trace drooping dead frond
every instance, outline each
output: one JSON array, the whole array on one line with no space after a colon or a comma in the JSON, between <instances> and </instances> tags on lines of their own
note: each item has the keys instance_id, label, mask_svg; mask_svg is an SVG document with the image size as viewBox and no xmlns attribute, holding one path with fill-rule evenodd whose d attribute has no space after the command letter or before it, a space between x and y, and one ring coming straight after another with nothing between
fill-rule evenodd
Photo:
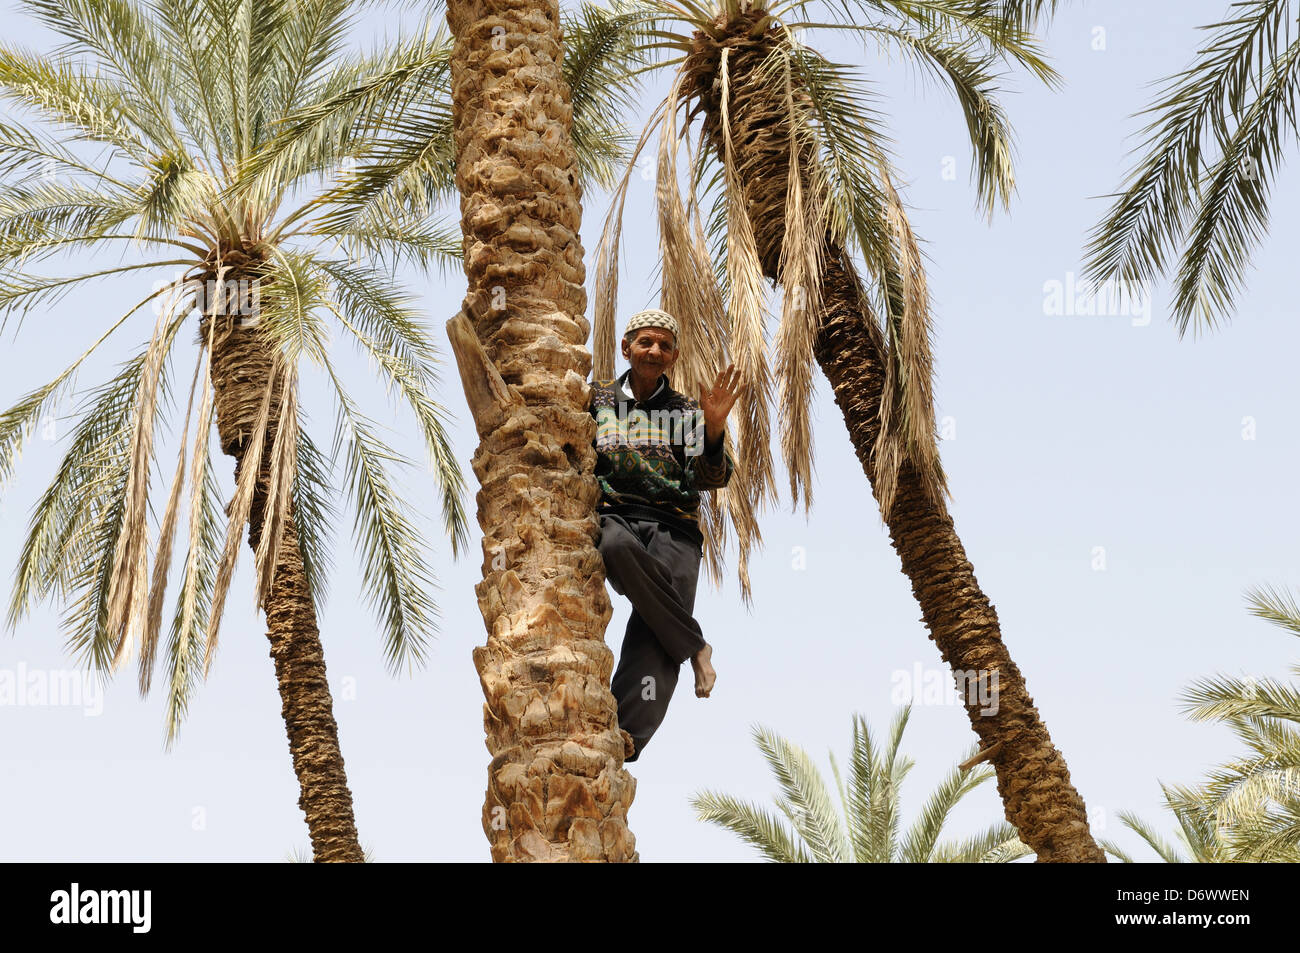
<instances>
[{"instance_id":1,"label":"drooping dead frond","mask_svg":"<svg viewBox=\"0 0 1300 953\"><path fill-rule=\"evenodd\" d=\"M615 191L603 228L596 255L593 320L593 380L609 380L614 378L617 332L616 326L619 273L619 256L621 240L623 213L629 182L641 152L652 132L662 120L669 101L666 97L651 115L631 156L624 174Z\"/></svg>"},{"instance_id":2,"label":"drooping dead frond","mask_svg":"<svg viewBox=\"0 0 1300 953\"><path fill-rule=\"evenodd\" d=\"M678 347L680 355L669 376L675 390L693 397L692 388L715 372L717 355L707 354L700 345L708 335L707 327L718 320L724 308L709 275L699 272L700 251L690 233L678 185L676 156L679 146L677 115L681 85L680 72L674 79L667 98L659 145L655 196L660 233L661 267L664 279L661 285L661 308L676 318L679 326Z\"/></svg>"},{"instance_id":3,"label":"drooping dead frond","mask_svg":"<svg viewBox=\"0 0 1300 953\"><path fill-rule=\"evenodd\" d=\"M153 566L153 575L140 654L138 684L142 696L149 692L161 623L163 601L167 585L176 526L178 522L179 504L185 479L188 432L199 375L203 367L203 356L200 352L190 390L176 468L160 528Z\"/></svg>"},{"instance_id":4,"label":"drooping dead frond","mask_svg":"<svg viewBox=\"0 0 1300 953\"><path fill-rule=\"evenodd\" d=\"M810 511L813 458L811 407L814 384L815 350L822 305L821 282L822 254L827 226L826 198L817 187L818 179L801 164L801 139L794 131L789 137L788 178L781 255L778 267L779 282L784 290L781 320L776 337L776 377L779 384L778 406L782 408L783 422L781 433L783 458L790 480L792 513L797 507L802 488L806 516ZM805 129L807 122L796 101L788 60L782 59L785 107L790 130ZM809 182L809 194L805 194L805 181Z\"/></svg>"},{"instance_id":5,"label":"drooping dead frond","mask_svg":"<svg viewBox=\"0 0 1300 953\"><path fill-rule=\"evenodd\" d=\"M932 377L933 373L932 324L922 258L902 202L891 181L885 163L878 168L888 201L887 218L894 241L900 293L890 296L885 325L889 351L886 362L886 380L880 407L881 430L877 445L873 481L883 517L887 518L894 503L900 469L906 462L916 468L924 491L932 504L942 509L948 490L940 463L933 414Z\"/></svg>"},{"instance_id":6,"label":"drooping dead frond","mask_svg":"<svg viewBox=\"0 0 1300 953\"><path fill-rule=\"evenodd\" d=\"M761 543L761 535L751 502L755 495L748 489L747 478L739 465L726 489L701 495L700 516L701 531L709 543L705 548L706 565L709 575L715 585L720 585L724 568L721 556L728 544L728 516L737 529L738 545L737 577L740 582L742 596L748 606L752 603L748 569L750 548ZM690 153L692 176L687 212L692 227L695 245L701 249L708 246L699 204L697 175L707 150L701 141ZM724 320L706 328L711 334L705 345L711 353L724 354L730 349ZM714 288L720 291L718 283L726 277L725 270L710 269ZM731 434L724 435L724 452L733 454Z\"/></svg>"},{"instance_id":7,"label":"drooping dead frond","mask_svg":"<svg viewBox=\"0 0 1300 953\"><path fill-rule=\"evenodd\" d=\"M204 663L205 678L209 671L217 643L224 605L239 553L241 536L249 521L266 439L275 384L284 369L280 353L276 350L256 423L239 464L239 474L234 495L228 507L228 522L224 546L217 570L210 612Z\"/></svg>"},{"instance_id":8,"label":"drooping dead frond","mask_svg":"<svg viewBox=\"0 0 1300 953\"><path fill-rule=\"evenodd\" d=\"M766 351L765 329L767 320L763 275L752 224L746 206L746 192L739 176L733 145L729 106L730 92L729 47L721 52L721 118L727 203L727 266L729 293L727 313L733 360L737 365L747 392L739 403L737 424L740 459L738 463L759 502L777 503L770 448L770 412L768 404L772 383Z\"/></svg>"},{"instance_id":9,"label":"drooping dead frond","mask_svg":"<svg viewBox=\"0 0 1300 953\"><path fill-rule=\"evenodd\" d=\"M702 230L688 219L679 190L676 156L680 143L676 118L681 88L681 72L677 74L667 99L659 149L656 188L662 272L661 307L678 319L680 333L678 344L681 353L669 378L674 389L692 398L698 397L701 385L711 387L719 370L728 363L728 311L716 283ZM728 512L737 531L739 546L738 576L743 598L749 603L751 596L747 567L749 550L758 530L751 503L756 495L754 481L745 465L742 454L727 488L703 494L699 519L704 540L704 561L715 584L721 584L726 533L722 512ZM755 387L747 386L741 402L749 400ZM721 509L713 498L720 492L723 497Z\"/></svg>"},{"instance_id":10,"label":"drooping dead frond","mask_svg":"<svg viewBox=\"0 0 1300 953\"><path fill-rule=\"evenodd\" d=\"M289 364L282 389L269 465L270 475L261 533L256 552L257 594L256 606L260 609L270 595L281 539L290 515L297 457L298 431L298 373L296 364Z\"/></svg>"},{"instance_id":11,"label":"drooping dead frond","mask_svg":"<svg viewBox=\"0 0 1300 953\"><path fill-rule=\"evenodd\" d=\"M210 322L203 356L204 364L202 393L191 466L191 485L188 547L169 649L171 673L168 695L167 744L174 742L196 675L198 660L210 616L203 618L204 600L207 585L215 585L213 567L218 533L216 516L206 505L211 487L210 437L213 423L214 397L210 371L215 322Z\"/></svg>"},{"instance_id":12,"label":"drooping dead frond","mask_svg":"<svg viewBox=\"0 0 1300 953\"><path fill-rule=\"evenodd\" d=\"M132 643L144 626L144 614L147 608L147 579L148 499L154 424L158 385L170 338L166 332L170 324L171 309L162 309L159 314L136 394L124 515L111 571L105 630L113 646L112 670L116 670L129 652Z\"/></svg>"}]
</instances>

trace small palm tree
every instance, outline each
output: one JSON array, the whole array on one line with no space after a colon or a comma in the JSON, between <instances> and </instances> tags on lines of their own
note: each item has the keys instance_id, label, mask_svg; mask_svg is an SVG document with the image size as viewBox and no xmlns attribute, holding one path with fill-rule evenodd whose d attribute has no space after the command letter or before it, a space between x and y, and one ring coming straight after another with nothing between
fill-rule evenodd
<instances>
[{"instance_id":1,"label":"small palm tree","mask_svg":"<svg viewBox=\"0 0 1300 953\"><path fill-rule=\"evenodd\" d=\"M708 791L691 799L700 819L733 831L769 859L780 862L1007 863L1033 854L1008 823L995 824L976 836L954 843L938 843L941 831L951 811L966 794L995 776L989 768L957 765L933 793L909 831L900 840L901 783L915 762L899 758L898 749L911 709L908 705L895 716L885 752L879 750L864 720L856 715L847 791L832 752L831 761L844 818L833 809L823 776L803 750L763 727L754 728L754 738L777 779L782 792L775 802L785 821L761 807Z\"/></svg>"},{"instance_id":2,"label":"small palm tree","mask_svg":"<svg viewBox=\"0 0 1300 953\"><path fill-rule=\"evenodd\" d=\"M441 489L442 515L455 552L466 544L463 483L432 394L437 351L407 296L376 266L406 259L424 267L455 258L460 249L409 217L355 218L340 226L317 194L342 174L365 142L319 144L253 181L244 174L284 118L348 87L353 76L330 68L356 12L348 0L23 0L25 9L68 41L52 55L40 56L0 43L0 95L55 127L0 125L0 311L5 323L96 279L142 282L152 272L156 288L125 313L105 317L102 334L68 368L0 416L0 482L9 478L33 424L72 388L77 371L105 340L130 323L147 345L109 381L88 394L56 478L36 505L18 567L8 618L14 625L40 600L68 603L69 645L98 667L116 670L138 644L140 690L147 693L162 639L163 605L179 527L189 529L167 647L167 742L174 740L200 676L209 672L242 534L255 554L257 606L264 609L300 798L317 860L362 860L326 676L317 618L326 591L329 523L336 470L351 503L363 575L393 669L421 659L424 640L436 629L431 576L411 509L394 484L389 464L402 460L383 442L340 376L328 336L331 326L372 359L381 379L414 414ZM180 340L198 342L175 468L160 506L154 491L154 437L171 400L170 360ZM299 371L316 372L337 400L333 451L325 451L309 436L299 410ZM143 260L63 277L36 276L32 266L66 251L82 255L118 249L139 251ZM210 452L213 425L236 470L233 499L224 504ZM148 519L151 507L162 513L152 547Z\"/></svg>"},{"instance_id":3,"label":"small palm tree","mask_svg":"<svg viewBox=\"0 0 1300 953\"><path fill-rule=\"evenodd\" d=\"M1176 846L1163 839L1153 826L1132 812L1120 811L1118 817L1125 826L1139 835L1165 863L1211 863L1228 862L1234 859L1225 842L1223 828L1215 823L1203 799L1195 789L1161 784L1166 805L1180 824L1175 837L1188 856L1183 855ZM1107 853L1124 863L1134 863L1133 858L1113 841L1099 838L1098 842Z\"/></svg>"},{"instance_id":4,"label":"small palm tree","mask_svg":"<svg viewBox=\"0 0 1300 953\"><path fill-rule=\"evenodd\" d=\"M1231 315L1253 251L1266 233L1269 219L1268 194L1272 179L1280 172L1287 140L1297 132L1295 105L1300 88L1300 36L1293 35L1300 13L1296 0L1248 0L1234 3L1226 20L1202 28L1211 34L1189 67L1166 79L1156 101L1142 113L1154 117L1145 128L1141 156L1104 219L1094 228L1087 249L1087 274L1095 280L1148 281L1174 272L1173 314L1181 337L1188 329L1213 328L1217 318Z\"/></svg>"},{"instance_id":5,"label":"small palm tree","mask_svg":"<svg viewBox=\"0 0 1300 953\"><path fill-rule=\"evenodd\" d=\"M1132 812L1118 812L1121 822L1137 834L1167 863L1300 862L1300 841L1295 836L1294 826L1300 805L1293 794L1282 796L1281 811L1275 810L1266 797L1253 798L1238 797L1232 815L1225 815L1208 785L1197 787L1161 784L1166 807L1173 813L1179 826L1175 836L1186 856L1159 835L1152 826ZM1123 862L1132 863L1134 859L1111 840L1099 839L1099 843L1108 854ZM1284 831L1289 822L1291 831Z\"/></svg>"},{"instance_id":6,"label":"small palm tree","mask_svg":"<svg viewBox=\"0 0 1300 953\"><path fill-rule=\"evenodd\" d=\"M1276 680L1219 676L1194 682L1182 695L1183 711L1196 721L1215 721L1230 727L1251 751L1213 770L1205 782L1197 787L1162 786L1166 803L1180 824L1179 839L1194 862L1300 862L1300 695L1300 686L1282 684ZM1251 613L1300 636L1300 608L1292 595L1265 586L1246 593ZM1166 862L1181 862L1183 857L1134 814L1122 812L1119 818L1141 836ZM1121 860L1130 860L1112 842L1101 842L1106 850ZM1292 672L1300 675L1300 666L1292 666Z\"/></svg>"},{"instance_id":7,"label":"small palm tree","mask_svg":"<svg viewBox=\"0 0 1300 953\"><path fill-rule=\"evenodd\" d=\"M1300 685L1285 684L1276 680L1220 676L1195 682L1183 693L1184 712L1197 721L1215 721L1229 726L1248 747L1250 753L1213 770L1204 788L1204 797L1217 822L1229 826L1234 849L1260 861L1294 857L1300 849ZM1292 594L1267 587L1249 590L1246 597L1252 614L1300 637L1300 608ZM1291 672L1300 675L1300 665L1292 665Z\"/></svg>"}]
</instances>

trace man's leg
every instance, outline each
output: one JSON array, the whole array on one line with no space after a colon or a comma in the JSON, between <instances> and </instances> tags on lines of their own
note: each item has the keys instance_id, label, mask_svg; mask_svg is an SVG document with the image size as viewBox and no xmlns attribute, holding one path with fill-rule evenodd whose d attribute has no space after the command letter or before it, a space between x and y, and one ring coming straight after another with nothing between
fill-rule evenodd
<instances>
[{"instance_id":1,"label":"man's leg","mask_svg":"<svg viewBox=\"0 0 1300 953\"><path fill-rule=\"evenodd\" d=\"M692 617L700 554L692 542L651 521L626 521L619 517L602 515L600 549L606 562L606 573L615 589L627 595L633 605L611 689L618 703L619 725L632 736L636 749L629 761L635 761L663 720L676 685L681 663L697 654L705 645L698 623Z\"/></svg>"},{"instance_id":2,"label":"man's leg","mask_svg":"<svg viewBox=\"0 0 1300 953\"><path fill-rule=\"evenodd\" d=\"M618 665L612 680L611 691L617 702L619 727L632 737L635 750L625 761L635 761L663 721L676 686L681 663L673 661L667 654L646 622L634 608L628 622L620 652Z\"/></svg>"},{"instance_id":3,"label":"man's leg","mask_svg":"<svg viewBox=\"0 0 1300 953\"><path fill-rule=\"evenodd\" d=\"M650 521L630 520L607 514L600 514L601 536L598 547L604 561L606 575L615 591L626 595L659 642L667 655L679 664L696 655L706 645L701 629L692 615L700 555L693 543L683 537L673 536L660 524Z\"/></svg>"}]
</instances>

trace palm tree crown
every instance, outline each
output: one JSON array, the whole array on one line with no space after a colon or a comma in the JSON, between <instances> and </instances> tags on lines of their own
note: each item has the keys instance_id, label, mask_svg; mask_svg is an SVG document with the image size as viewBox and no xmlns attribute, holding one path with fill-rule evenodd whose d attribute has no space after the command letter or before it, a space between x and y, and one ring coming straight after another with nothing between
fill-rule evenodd
<instances>
[{"instance_id":1,"label":"palm tree crown","mask_svg":"<svg viewBox=\"0 0 1300 953\"><path fill-rule=\"evenodd\" d=\"M705 792L691 799L701 819L733 831L771 860L781 862L933 863L1009 862L1034 853L1019 840L1012 826L1002 822L971 838L955 843L939 843L944 824L960 799L995 775L986 765L970 770L957 765L933 793L912 826L900 839L901 783L915 763L897 753L911 709L908 705L895 716L885 749L881 751L862 717L855 716L847 788L843 782L832 752L831 761L844 818L833 809L825 781L805 751L761 726L754 729L754 738L782 788L775 804L785 820L760 807L720 794Z\"/></svg>"},{"instance_id":2,"label":"palm tree crown","mask_svg":"<svg viewBox=\"0 0 1300 953\"><path fill-rule=\"evenodd\" d=\"M173 546L181 524L189 536L167 650L169 742L175 735L199 675L210 665L241 535L259 500L249 539L256 545L259 606L270 589L281 533L275 532L291 521L301 546L305 584L316 601L325 596L332 489L340 483L351 503L364 578L393 668L422 658L423 641L437 629L431 574L411 509L394 484L390 464L404 462L382 440L337 371L329 335L335 328L371 358L380 378L414 414L440 488L443 522L457 552L466 544L463 483L434 398L436 351L418 312L384 268L403 260L427 268L459 252L412 216L339 220L319 193L346 178L363 141L327 144L279 165L274 175L246 176L284 118L348 87L353 76L329 66L343 45L358 6L346 0L24 0L24 8L67 40L51 57L0 45L0 95L44 122L0 127L0 306L6 323L97 279L159 277L155 290L123 314L105 316L102 334L56 378L23 398L0 418L0 479L9 480L31 425L73 387L78 368L125 324L145 334L147 345L112 378L87 394L63 462L32 516L10 603L11 625L40 600L56 596L69 604L69 644L101 667L116 667L138 641L142 691L150 685ZM200 345L176 462L150 563L147 520L152 495L155 434L168 408L170 358L185 327ZM299 367L318 373L337 397L333 450L321 449L298 420ZM269 355L268 387L232 398L240 381L214 366L213 351L244 337ZM137 249L142 260L66 277L36 276L31 266L66 253L116 249ZM224 507L208 445L215 417L225 451L242 454L234 499ZM227 410L232 420L254 421L263 441L219 423Z\"/></svg>"}]
</instances>

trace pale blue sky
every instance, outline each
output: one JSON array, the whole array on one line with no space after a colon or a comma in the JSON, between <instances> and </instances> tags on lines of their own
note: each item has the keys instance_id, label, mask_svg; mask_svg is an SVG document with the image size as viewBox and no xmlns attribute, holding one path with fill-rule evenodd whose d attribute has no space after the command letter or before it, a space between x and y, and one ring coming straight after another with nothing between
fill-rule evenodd
<instances>
[{"instance_id":1,"label":"pale blue sky","mask_svg":"<svg viewBox=\"0 0 1300 953\"><path fill-rule=\"evenodd\" d=\"M1115 816L1132 809L1169 832L1157 782L1192 782L1239 747L1227 730L1187 722L1175 701L1190 680L1218 672L1284 677L1297 648L1288 636L1244 611L1245 588L1297 582L1295 473L1300 467L1292 277L1300 183L1284 174L1273 192L1274 226L1231 325L1197 340L1177 340L1164 287L1156 287L1151 318L1045 314L1044 285L1079 272L1083 239L1127 169L1150 83L1186 65L1199 39L1195 26L1221 19L1227 0L1066 3L1045 44L1067 87L1056 94L1017 77L1004 101L1017 133L1018 196L989 227L976 214L964 124L948 92L918 84L915 69L812 34L837 61L861 62L884 96L915 227L927 244L936 323L937 413L952 428L941 449L955 497L951 511L981 585L998 610L1004 637L1091 813L1095 831L1150 856ZM719 591L701 581L696 614L713 646L720 681L710 700L694 699L687 681L645 756L630 767L639 784L629 817L643 861L754 860L755 853L730 834L696 821L687 798L705 788L768 802L776 787L748 732L761 722L806 748L828 772L827 750L846 759L854 711L883 734L896 707L897 672L943 672L824 380L818 377L815 505L809 519L780 510L764 517L765 548L751 562L756 605L747 613L731 578ZM0 857L17 860L276 860L307 844L262 620L254 615L246 553L228 607L219 654L172 754L162 751L162 698L139 699L128 671L107 688L98 717L76 708L0 707L0 786L8 823ZM361 839L381 861L488 859L480 818L488 762L472 648L485 638L472 587L482 577L477 556L453 564L447 544L428 527L443 624L426 669L395 678L384 673L380 638L358 595L347 518L339 520L335 581L321 629ZM153 276L76 294L3 338L0 402L7 406L65 365L110 317L147 292ZM903 790L907 819L975 738L957 705L916 705L902 750L917 762ZM50 478L63 444L38 438L28 446L19 480L0 498L0 559L8 586L31 505ZM633 177L620 319L655 300L650 184ZM44 608L0 643L0 671L69 669L58 612ZM457 310L465 282L458 272L442 280L410 279L449 361L442 324ZM992 782L966 798L947 833L970 834L1003 816ZM450 363L440 396L457 418L451 434L474 494L468 462L477 443ZM153 317L142 314L81 381L92 386L143 341ZM410 419L392 412L378 387L364 383L365 408L412 448ZM8 40L47 48L50 39L9 8L0 20ZM596 191L585 198L584 245L592 253L608 201ZM435 513L433 482L423 470L405 476L408 497ZM323 439L331 417L325 393L309 385L303 402ZM626 600L615 595L609 639L617 647L629 612ZM340 358L355 380L368 381L366 364L350 351ZM194 351L178 348L174 374L189 375ZM956 180L944 177L945 157L955 158ZM1254 439L1243 439L1243 419L1254 419Z\"/></svg>"}]
</instances>

